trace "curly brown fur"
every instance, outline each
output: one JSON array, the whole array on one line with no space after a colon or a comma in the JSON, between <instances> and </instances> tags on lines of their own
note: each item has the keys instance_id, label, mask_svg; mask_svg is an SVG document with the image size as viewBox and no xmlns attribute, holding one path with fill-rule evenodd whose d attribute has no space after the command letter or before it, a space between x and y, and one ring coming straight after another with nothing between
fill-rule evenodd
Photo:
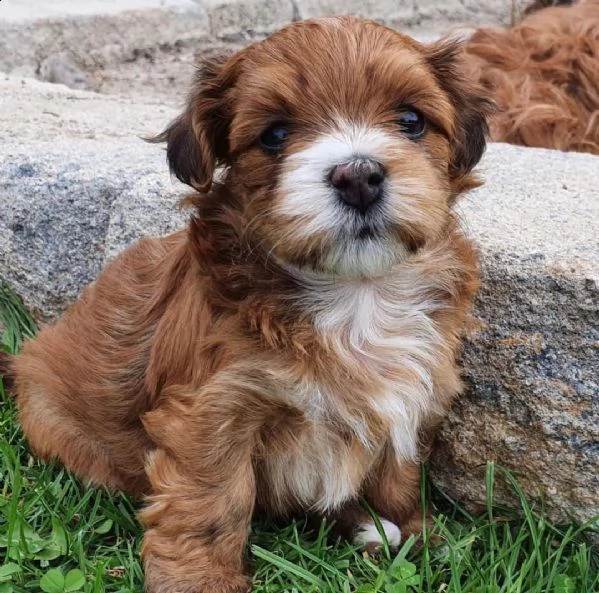
<instances>
[{"instance_id":1,"label":"curly brown fur","mask_svg":"<svg viewBox=\"0 0 599 593\"><path fill-rule=\"evenodd\" d=\"M489 89L500 110L491 121L491 136L493 140L520 145L599 154L599 0L586 0L570 6L554 6L533 12L519 24L509 29L479 29L465 46L465 56L472 76Z\"/></svg>"}]
</instances>

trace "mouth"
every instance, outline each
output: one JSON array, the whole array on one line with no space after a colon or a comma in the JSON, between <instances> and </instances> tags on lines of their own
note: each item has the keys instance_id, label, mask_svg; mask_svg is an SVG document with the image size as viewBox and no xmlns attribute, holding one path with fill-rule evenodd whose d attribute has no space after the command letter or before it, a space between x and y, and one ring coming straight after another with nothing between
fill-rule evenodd
<instances>
[{"instance_id":1,"label":"mouth","mask_svg":"<svg viewBox=\"0 0 599 593\"><path fill-rule=\"evenodd\" d=\"M358 245L364 245L371 242L377 242L389 237L391 221L388 220L383 202L375 204L366 212L362 213L341 207L337 211L339 215L336 221L339 225L335 231L347 241L354 242Z\"/></svg>"}]
</instances>

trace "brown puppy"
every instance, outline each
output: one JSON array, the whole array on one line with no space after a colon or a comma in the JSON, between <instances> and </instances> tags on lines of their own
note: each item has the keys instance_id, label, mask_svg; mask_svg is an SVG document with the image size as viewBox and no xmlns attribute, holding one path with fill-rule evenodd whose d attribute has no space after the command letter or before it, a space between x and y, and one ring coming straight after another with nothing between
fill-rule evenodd
<instances>
[{"instance_id":1,"label":"brown puppy","mask_svg":"<svg viewBox=\"0 0 599 593\"><path fill-rule=\"evenodd\" d=\"M56 457L85 479L148 498L141 519L146 528L143 549L148 592L230 592L249 588L241 562L252 515L258 509L276 515L306 510L334 518L361 544L381 542L372 522L356 502L363 495L381 516L391 545L420 527L418 464L432 430L461 387L455 360L461 330L478 283L476 254L460 231L451 207L459 193L477 184L470 172L483 153L489 101L459 72L459 48L451 42L424 46L381 25L349 17L298 22L228 58L203 64L185 112L163 133L173 173L199 191L191 199L195 214L187 230L162 239L143 240L122 254L79 299L58 323L27 343L14 365L20 419L33 449L44 458ZM225 168L218 183L212 177L218 166Z\"/></svg>"},{"instance_id":2,"label":"brown puppy","mask_svg":"<svg viewBox=\"0 0 599 593\"><path fill-rule=\"evenodd\" d=\"M500 109L491 122L491 136L493 140L520 145L599 154L599 0L584 0L576 3L537 1L528 10L529 16L516 26L509 29L482 29L477 31L465 46L466 58L472 77L488 88ZM542 8L551 3L573 5Z\"/></svg>"}]
</instances>

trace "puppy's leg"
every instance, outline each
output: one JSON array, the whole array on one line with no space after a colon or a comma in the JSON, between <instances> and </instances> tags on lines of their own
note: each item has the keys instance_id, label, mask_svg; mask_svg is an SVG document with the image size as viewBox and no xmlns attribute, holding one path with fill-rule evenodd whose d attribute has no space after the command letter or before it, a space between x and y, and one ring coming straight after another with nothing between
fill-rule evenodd
<instances>
[{"instance_id":1,"label":"puppy's leg","mask_svg":"<svg viewBox=\"0 0 599 593\"><path fill-rule=\"evenodd\" d=\"M400 529L402 542L412 534L419 535L422 530L422 511L420 495L420 468L418 463L413 461L399 462L389 447L384 454L375 472L364 488L363 495L379 516L390 521Z\"/></svg>"},{"instance_id":2,"label":"puppy's leg","mask_svg":"<svg viewBox=\"0 0 599 593\"><path fill-rule=\"evenodd\" d=\"M31 449L42 459L48 461L56 458L66 467L85 481L98 485L104 485L111 489L124 491L137 497L148 491L147 479L143 472L141 448L147 446L139 431L125 431L115 422L109 423L116 440L128 445L135 454L124 455L125 446L112 445L102 439L94 428L93 419L86 417L84 412L67 396L58 387L53 390L44 385L22 380L17 383L17 404L21 426ZM120 462L127 463L127 468L121 467Z\"/></svg>"},{"instance_id":3,"label":"puppy's leg","mask_svg":"<svg viewBox=\"0 0 599 593\"><path fill-rule=\"evenodd\" d=\"M147 592L153 593L228 593L247 591L252 587L243 573L243 555L255 503L256 490L252 456L260 422L260 405L253 399L255 394L240 392L235 385L208 386L197 393L186 393L185 389L173 388L168 390L160 407L144 416L144 425L159 448L149 456L147 471L153 490L148 506L140 515L147 529L143 547Z\"/></svg>"},{"instance_id":4,"label":"puppy's leg","mask_svg":"<svg viewBox=\"0 0 599 593\"><path fill-rule=\"evenodd\" d=\"M389 447L384 454L380 462L364 486L361 493L378 516L386 539L391 549L397 549L411 534L419 534L422 529L422 517L420 499L419 463L406 461L399 464ZM350 501L340 509L329 515L329 518L335 520L338 532L350 541L363 547L371 553L376 553L383 545L383 537L369 513L356 501Z\"/></svg>"}]
</instances>

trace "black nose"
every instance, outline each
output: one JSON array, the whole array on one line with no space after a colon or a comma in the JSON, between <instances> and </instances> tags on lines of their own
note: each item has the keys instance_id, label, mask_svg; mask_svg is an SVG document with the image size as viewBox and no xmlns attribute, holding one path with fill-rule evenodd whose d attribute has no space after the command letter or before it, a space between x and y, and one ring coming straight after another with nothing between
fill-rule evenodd
<instances>
[{"instance_id":1,"label":"black nose","mask_svg":"<svg viewBox=\"0 0 599 593\"><path fill-rule=\"evenodd\" d=\"M385 178L384 167L379 163L369 159L357 159L351 162L335 166L330 173L330 182L337 190L339 196L345 203L363 213L367 211L369 207L382 196L382 185Z\"/></svg>"}]
</instances>

